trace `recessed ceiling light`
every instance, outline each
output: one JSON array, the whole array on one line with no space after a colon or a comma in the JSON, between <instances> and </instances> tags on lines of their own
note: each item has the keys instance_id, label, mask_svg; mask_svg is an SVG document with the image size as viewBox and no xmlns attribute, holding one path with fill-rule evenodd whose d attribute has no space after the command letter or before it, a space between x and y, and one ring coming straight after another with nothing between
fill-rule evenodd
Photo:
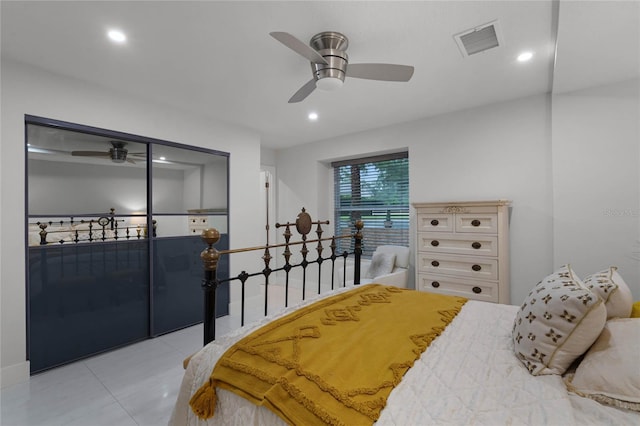
<instances>
[{"instance_id":1,"label":"recessed ceiling light","mask_svg":"<svg viewBox=\"0 0 640 426\"><path fill-rule=\"evenodd\" d=\"M517 58L518 61L520 62L524 62L528 61L533 57L533 53L531 52L522 52Z\"/></svg>"},{"instance_id":2,"label":"recessed ceiling light","mask_svg":"<svg viewBox=\"0 0 640 426\"><path fill-rule=\"evenodd\" d=\"M314 112L310 112L312 113L309 113L308 118L309 120L314 121L318 119L318 114Z\"/></svg>"},{"instance_id":3,"label":"recessed ceiling light","mask_svg":"<svg viewBox=\"0 0 640 426\"><path fill-rule=\"evenodd\" d=\"M108 31L108 37L113 41L117 43L122 43L126 42L126 36L122 31L113 29L113 30Z\"/></svg>"}]
</instances>

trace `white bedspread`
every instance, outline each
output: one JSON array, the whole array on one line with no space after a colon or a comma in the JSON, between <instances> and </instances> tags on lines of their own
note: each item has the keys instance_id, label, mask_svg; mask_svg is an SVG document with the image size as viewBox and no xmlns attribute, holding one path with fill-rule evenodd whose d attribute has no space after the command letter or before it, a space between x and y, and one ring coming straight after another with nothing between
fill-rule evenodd
<instances>
[{"instance_id":1,"label":"white bedspread","mask_svg":"<svg viewBox=\"0 0 640 426\"><path fill-rule=\"evenodd\" d=\"M511 339L512 322L518 307L481 302L469 301L441 335L432 343L393 391L376 425L553 425L640 425L640 414L602 405L594 401L568 393L561 376L531 376L513 354ZM245 335L265 321L236 331L207 346L193 357L185 373L170 425L284 425L281 419L267 409L250 403L227 391L217 390L218 398L215 416L207 421L199 419L191 410L188 404L190 397L208 378L216 361L237 338Z\"/></svg>"}]
</instances>

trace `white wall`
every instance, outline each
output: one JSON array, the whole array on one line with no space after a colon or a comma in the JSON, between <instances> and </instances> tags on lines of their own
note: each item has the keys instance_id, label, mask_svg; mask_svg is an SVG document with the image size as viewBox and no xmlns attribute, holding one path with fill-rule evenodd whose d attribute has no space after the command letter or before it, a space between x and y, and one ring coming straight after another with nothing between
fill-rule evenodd
<instances>
[{"instance_id":1,"label":"white wall","mask_svg":"<svg viewBox=\"0 0 640 426\"><path fill-rule=\"evenodd\" d=\"M184 180L181 191L184 193L183 198L183 203L182 207L183 211L190 209L199 209L203 208L202 196L203 172L202 167L194 167L189 169L184 170Z\"/></svg>"},{"instance_id":2,"label":"white wall","mask_svg":"<svg viewBox=\"0 0 640 426\"><path fill-rule=\"evenodd\" d=\"M112 207L118 214L127 214L133 211L146 211L146 172L144 168L132 167L124 167L117 169L109 165L104 165L46 161L42 160L29 160L29 167L30 184L29 193L29 214L108 213Z\"/></svg>"},{"instance_id":3,"label":"white wall","mask_svg":"<svg viewBox=\"0 0 640 426\"><path fill-rule=\"evenodd\" d=\"M638 79L609 86L562 95L537 96L458 112L278 151L278 175L279 213L290 217L304 205L316 218L330 218L333 206L332 174L328 162L336 159L370 155L408 148L410 160L410 202L509 198L512 202L510 219L511 303L520 304L532 286L560 265L570 262L582 277L615 264L631 288L635 300L640 299L640 92Z\"/></svg>"},{"instance_id":4,"label":"white wall","mask_svg":"<svg viewBox=\"0 0 640 426\"><path fill-rule=\"evenodd\" d=\"M260 232L260 224L253 220L259 198L260 146L259 136L251 131L171 108L138 100L121 93L106 90L81 81L66 78L3 59L1 66L1 118L2 122L0 152L1 212L0 271L0 356L2 386L28 378L29 369L26 360L25 261L24 229L25 217L25 200L24 115L29 114L154 138L229 152L230 158L230 234L233 247L252 245L254 237ZM233 272L237 269L235 260L231 266Z\"/></svg>"},{"instance_id":5,"label":"white wall","mask_svg":"<svg viewBox=\"0 0 640 426\"><path fill-rule=\"evenodd\" d=\"M520 304L531 288L550 270L552 263L552 253L549 249L552 238L552 198L550 152L550 110L549 99L546 95L529 98L446 115L422 123L420 138L410 150L411 173L410 178L411 201L481 200L509 199L512 203L510 218L510 303Z\"/></svg>"},{"instance_id":6,"label":"white wall","mask_svg":"<svg viewBox=\"0 0 640 426\"><path fill-rule=\"evenodd\" d=\"M108 213L110 208L114 208L117 214L124 214L146 212L146 189L147 177L145 164L136 166L113 164L107 162L103 164L53 161L33 159L29 161L29 209L31 215L54 214L67 215L73 213ZM206 165L180 169L153 167L153 211L161 213L185 213L191 209L214 208L222 209L227 207L227 167L218 161Z\"/></svg>"},{"instance_id":7,"label":"white wall","mask_svg":"<svg viewBox=\"0 0 640 426\"><path fill-rule=\"evenodd\" d=\"M410 161L410 202L458 200L505 199L512 200L511 228L511 302L517 304L543 276L551 271L553 264L552 241L552 208L550 118L550 101L548 96L537 96L529 98L453 113L400 125L392 126L316 143L278 151L279 214L286 213L290 216L304 205L315 218L332 218L333 201L332 174L328 162L335 159L375 154L408 148ZM415 240L409 243L414 248Z\"/></svg>"},{"instance_id":8,"label":"white wall","mask_svg":"<svg viewBox=\"0 0 640 426\"><path fill-rule=\"evenodd\" d=\"M202 208L209 209L209 208L222 209L227 207L226 191L227 179L227 169L224 167L220 167L219 163L209 163L205 165L203 172L203 185Z\"/></svg>"},{"instance_id":9,"label":"white wall","mask_svg":"<svg viewBox=\"0 0 640 426\"><path fill-rule=\"evenodd\" d=\"M266 166L275 166L277 161L277 159L276 150L270 148L262 147L261 148L261 165Z\"/></svg>"},{"instance_id":10,"label":"white wall","mask_svg":"<svg viewBox=\"0 0 640 426\"><path fill-rule=\"evenodd\" d=\"M637 80L553 96L553 164L554 186L554 267L569 262L578 274L584 276L614 265L619 267L619 272L632 289L636 300L640 298L640 129L640 92Z\"/></svg>"}]
</instances>

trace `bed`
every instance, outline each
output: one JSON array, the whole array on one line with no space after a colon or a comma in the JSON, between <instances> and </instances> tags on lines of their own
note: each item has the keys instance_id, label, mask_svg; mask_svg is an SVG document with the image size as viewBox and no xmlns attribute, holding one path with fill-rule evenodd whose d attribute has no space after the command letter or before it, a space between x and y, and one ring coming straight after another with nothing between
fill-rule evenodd
<instances>
[{"instance_id":1,"label":"bed","mask_svg":"<svg viewBox=\"0 0 640 426\"><path fill-rule=\"evenodd\" d=\"M205 347L187 360L185 373L169 425L267 425L288 424L465 425L469 424L578 425L589 424L640 425L640 403L638 358L640 338L639 318L630 318L632 301L624 282L613 267L580 280L569 265L565 265L536 284L522 306L502 305L437 295L375 284L359 285L334 289L277 312L207 343ZM254 403L237 395L244 393L255 400L251 381L244 390L229 385L217 365L240 365L252 359L229 358L232 354L243 351L257 334L271 343L269 332L280 329L273 324L288 324L291 317L301 317L300 312L329 312L334 307L328 300L349 301L357 292L361 296L371 293L407 299L437 297L453 298L444 302L456 305L453 313L429 340L416 354L375 415L362 421L345 421L340 414L306 422L279 405L275 396L264 396L266 403ZM348 348L350 356L340 356L340 371L359 371L357 366L389 345L378 343L364 347L359 344ZM377 313L371 316L383 328L389 328L390 319ZM606 384L597 383L597 366L604 367ZM341 372L340 383L360 380ZM441 303L434 299L421 299L422 306ZM264 358L265 354L281 354L281 348L258 354ZM300 371L295 365L295 375L308 376L307 370ZM354 315L365 317L365 309L359 307ZM206 401L204 413L197 404ZM311 401L320 401L323 397L312 396ZM552 337L541 337L553 330ZM342 341L361 341L354 337ZM401 335L403 325L395 329ZM314 383L325 383L324 377ZM601 361L603 353L610 357ZM562 297L569 291L572 297ZM599 290L605 297L597 297Z\"/></svg>"}]
</instances>

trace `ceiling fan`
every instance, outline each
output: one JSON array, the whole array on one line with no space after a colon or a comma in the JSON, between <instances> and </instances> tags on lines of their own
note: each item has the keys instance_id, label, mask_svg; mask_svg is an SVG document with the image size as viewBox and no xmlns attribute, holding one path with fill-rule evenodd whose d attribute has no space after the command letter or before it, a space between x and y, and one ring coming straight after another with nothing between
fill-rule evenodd
<instances>
[{"instance_id":1,"label":"ceiling fan","mask_svg":"<svg viewBox=\"0 0 640 426\"><path fill-rule=\"evenodd\" d=\"M289 99L288 103L296 103L302 101L317 88L331 90L341 87L346 77L376 80L406 82L410 80L414 71L414 66L380 63L369 63L349 64L348 57L346 50L348 46L348 38L341 33L330 31L319 33L313 36L307 45L289 33L283 32L270 32L271 36L292 50L311 61L313 78L305 84Z\"/></svg>"},{"instance_id":2,"label":"ceiling fan","mask_svg":"<svg viewBox=\"0 0 640 426\"><path fill-rule=\"evenodd\" d=\"M146 156L146 153L129 153L126 147L127 143L120 141L110 141L112 147L107 152L99 151L72 151L71 156L80 156L91 157L106 158L115 163L122 163L127 162L135 164L135 161L127 157L128 155L137 156Z\"/></svg>"}]
</instances>

